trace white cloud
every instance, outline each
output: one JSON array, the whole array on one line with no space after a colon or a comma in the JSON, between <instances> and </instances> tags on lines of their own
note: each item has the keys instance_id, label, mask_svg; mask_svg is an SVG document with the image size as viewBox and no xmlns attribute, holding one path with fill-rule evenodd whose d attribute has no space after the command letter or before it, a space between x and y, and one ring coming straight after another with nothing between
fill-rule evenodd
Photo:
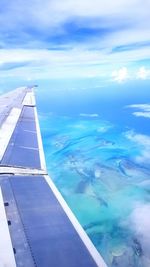
<instances>
[{"instance_id":1,"label":"white cloud","mask_svg":"<svg viewBox=\"0 0 150 267\"><path fill-rule=\"evenodd\" d=\"M141 117L150 118L150 112L133 112L132 114L137 117Z\"/></svg>"},{"instance_id":2,"label":"white cloud","mask_svg":"<svg viewBox=\"0 0 150 267\"><path fill-rule=\"evenodd\" d=\"M119 66L126 64L126 65L130 64L129 59L133 62L141 59L146 56L146 51L142 50L139 54L138 51L127 51L120 54L121 53L109 54L105 51L95 50L87 50L86 47L80 47L78 46L75 48L64 50L58 50L58 51L42 49L0 49L1 68L0 75L1 78L14 77L26 78L30 77L32 80L37 79L65 78L82 77L101 77L109 81L113 80L120 83L128 79L136 79L137 72L135 69L134 73L129 67L122 67L118 70L112 71L117 65ZM21 63L23 62L28 64L23 67L18 67L14 69L9 69L9 72L3 68L3 64L14 63ZM149 58L150 56L150 50L149 52Z\"/></svg>"},{"instance_id":3,"label":"white cloud","mask_svg":"<svg viewBox=\"0 0 150 267\"><path fill-rule=\"evenodd\" d=\"M127 132L126 133L126 137L130 140L137 143L138 144L144 146L142 147L146 147L150 148L150 136L145 135L141 134L137 134L133 131L132 130Z\"/></svg>"},{"instance_id":4,"label":"white cloud","mask_svg":"<svg viewBox=\"0 0 150 267\"><path fill-rule=\"evenodd\" d=\"M119 82L119 83L123 82L128 79L129 75L128 76L128 71L126 67L124 67L118 70L116 70L112 72L112 76L113 80Z\"/></svg>"},{"instance_id":5,"label":"white cloud","mask_svg":"<svg viewBox=\"0 0 150 267\"><path fill-rule=\"evenodd\" d=\"M1 15L1 20L3 23L8 23L10 27L20 24L21 27L25 20L26 22L26 18L34 24L38 22L39 27L43 26L44 27L50 26L51 27L61 22L66 20L71 17L96 17L100 16L101 17L107 16L109 17L114 15L119 17L125 19L129 18L137 23L147 26L146 22L149 17L150 4L147 0L143 6L140 0L134 0L130 1L122 0L115 0L112 2L108 0L103 1L95 0L91 1L81 0L64 0L58 1L54 0L48 1L50 0L31 0L29 5L26 4L26 1L21 0L13 0L9 3L9 7L4 9ZM11 21L11 24L7 22Z\"/></svg>"},{"instance_id":6,"label":"white cloud","mask_svg":"<svg viewBox=\"0 0 150 267\"><path fill-rule=\"evenodd\" d=\"M149 234L150 236L150 223L149 219L150 213L150 204L137 204L133 212L131 217L132 217L134 224L134 225L136 229L139 234L144 234L145 236L145 237ZM150 240L149 241L150 243Z\"/></svg>"},{"instance_id":7,"label":"white cloud","mask_svg":"<svg viewBox=\"0 0 150 267\"><path fill-rule=\"evenodd\" d=\"M141 117L150 118L150 104L135 104L127 106L128 108L132 108L136 109L135 108L139 110L132 113L132 114L137 117Z\"/></svg>"},{"instance_id":8,"label":"white cloud","mask_svg":"<svg viewBox=\"0 0 150 267\"><path fill-rule=\"evenodd\" d=\"M143 250L146 257L150 258L150 204L147 204L137 203L130 217L130 226L135 233L141 244Z\"/></svg>"},{"instance_id":9,"label":"white cloud","mask_svg":"<svg viewBox=\"0 0 150 267\"><path fill-rule=\"evenodd\" d=\"M136 162L140 163L149 164L150 162L150 136L136 133L133 131L129 131L125 133L126 138L130 140L131 141L136 144L137 147L139 147L139 155L135 157Z\"/></svg>"},{"instance_id":10,"label":"white cloud","mask_svg":"<svg viewBox=\"0 0 150 267\"><path fill-rule=\"evenodd\" d=\"M150 78L150 70L145 68L144 66L140 68L137 74L137 78L145 80L145 79Z\"/></svg>"},{"instance_id":11,"label":"white cloud","mask_svg":"<svg viewBox=\"0 0 150 267\"><path fill-rule=\"evenodd\" d=\"M92 118L96 117L99 117L99 115L95 113L90 114L84 113L80 113L80 116L83 117L92 117L90 118L94 117Z\"/></svg>"},{"instance_id":12,"label":"white cloud","mask_svg":"<svg viewBox=\"0 0 150 267\"><path fill-rule=\"evenodd\" d=\"M149 19L150 1L146 1L143 6L140 0L134 0L130 1L122 0L107 1L92 0L94 1L78 0L31 0L28 6L24 0L13 0L4 5L4 9L0 17L0 21L1 27L0 31L1 47L7 47L7 42L3 41L3 37L10 37L14 32L14 38L11 38L11 43L15 38L15 33L19 36L19 42L16 47L28 47L24 49L1 49L0 54L1 70L4 63L31 61L31 65L7 71L3 70L0 74L0 77L22 77L26 76L32 79L39 79L69 77L100 77L113 78L117 82L122 82L132 77L131 72L128 76L128 64L145 59L150 58L150 47L143 45L150 40ZM72 33L72 28L68 29L64 27L68 22L75 23L79 29L100 29L99 34L94 35L89 35L87 39L83 41L72 38L68 38L69 42L63 40L64 44L56 44L58 51L54 50L55 44L51 43L51 37ZM145 79L148 78L147 71L144 67L135 74L134 73L133 78L137 77ZM115 50L115 48L122 46L122 51ZM22 38L23 44L20 44L22 33L24 38ZM48 48L53 50L45 50Z\"/></svg>"},{"instance_id":13,"label":"white cloud","mask_svg":"<svg viewBox=\"0 0 150 267\"><path fill-rule=\"evenodd\" d=\"M106 133L109 129L113 127L114 126L110 125L108 126L100 126L97 130L97 132L102 133Z\"/></svg>"},{"instance_id":14,"label":"white cloud","mask_svg":"<svg viewBox=\"0 0 150 267\"><path fill-rule=\"evenodd\" d=\"M129 108L135 108L145 111L150 111L150 104L133 104L131 105L126 106Z\"/></svg>"}]
</instances>

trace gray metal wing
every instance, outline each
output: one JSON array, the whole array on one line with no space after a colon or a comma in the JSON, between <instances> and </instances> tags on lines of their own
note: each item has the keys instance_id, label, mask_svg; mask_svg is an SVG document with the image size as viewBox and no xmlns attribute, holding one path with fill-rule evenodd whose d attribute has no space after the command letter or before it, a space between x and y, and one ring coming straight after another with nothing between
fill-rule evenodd
<instances>
[{"instance_id":1,"label":"gray metal wing","mask_svg":"<svg viewBox=\"0 0 150 267\"><path fill-rule=\"evenodd\" d=\"M84 267L94 267L98 266L102 267L106 266L102 258L69 208L47 173L43 149L33 90L33 88L22 87L15 90L10 93L0 97L0 193L0 266L19 267Z\"/></svg>"}]
</instances>

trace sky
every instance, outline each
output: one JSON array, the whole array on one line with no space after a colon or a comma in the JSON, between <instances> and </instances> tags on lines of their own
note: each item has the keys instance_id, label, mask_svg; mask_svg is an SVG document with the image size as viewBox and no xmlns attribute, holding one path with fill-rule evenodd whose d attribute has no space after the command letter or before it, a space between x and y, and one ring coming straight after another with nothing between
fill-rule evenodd
<instances>
[{"instance_id":1,"label":"sky","mask_svg":"<svg viewBox=\"0 0 150 267\"><path fill-rule=\"evenodd\" d=\"M104 0L31 0L27 2L26 0L10 0L12 1L0 0L0 79L2 83L18 79L19 82L24 81L28 83L36 82L38 80L59 79L98 78L112 82L121 83L127 80L138 79L143 80L150 79L150 20L149 16L150 4L150 0Z\"/></svg>"}]
</instances>

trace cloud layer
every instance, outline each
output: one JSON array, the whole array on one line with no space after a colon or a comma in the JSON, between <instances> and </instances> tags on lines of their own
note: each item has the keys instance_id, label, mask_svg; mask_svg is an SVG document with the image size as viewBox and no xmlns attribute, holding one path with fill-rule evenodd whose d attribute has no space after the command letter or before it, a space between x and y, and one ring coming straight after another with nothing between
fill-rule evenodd
<instances>
[{"instance_id":1,"label":"cloud layer","mask_svg":"<svg viewBox=\"0 0 150 267\"><path fill-rule=\"evenodd\" d=\"M27 71L33 79L39 76L43 78L47 77L79 76L101 76L113 73L114 80L118 82L125 81L129 76L127 74L127 67L140 61L150 59L150 35L149 16L150 2L147 0L143 3L139 0L128 1L122 0L107 1L92 0L94 1L64 0L32 0L27 4L25 0L13 0L9 2L2 0L0 4L0 64L0 68L3 72L0 77L4 77L8 75L7 69L9 69L9 75L15 76L22 75ZM149 78L150 72L141 66L137 70L136 77L142 79Z\"/></svg>"},{"instance_id":2,"label":"cloud layer","mask_svg":"<svg viewBox=\"0 0 150 267\"><path fill-rule=\"evenodd\" d=\"M132 114L137 117L141 117L150 118L150 104L132 104L134 105L130 105L126 107L131 108L136 110L138 111L134 111Z\"/></svg>"},{"instance_id":3,"label":"cloud layer","mask_svg":"<svg viewBox=\"0 0 150 267\"><path fill-rule=\"evenodd\" d=\"M134 210L133 211L130 218L130 226L135 233L139 239L146 257L149 258L150 252L150 225L149 221L150 209L150 204L146 203L145 204L139 203L137 203ZM146 266L148 266L147 264Z\"/></svg>"},{"instance_id":4,"label":"cloud layer","mask_svg":"<svg viewBox=\"0 0 150 267\"><path fill-rule=\"evenodd\" d=\"M131 130L131 131L126 132L125 136L127 136L125 137L131 141L136 144L137 147L140 147L140 154L135 157L135 161L139 163L141 163L145 165L149 165L150 163L150 136L137 133Z\"/></svg>"}]
</instances>

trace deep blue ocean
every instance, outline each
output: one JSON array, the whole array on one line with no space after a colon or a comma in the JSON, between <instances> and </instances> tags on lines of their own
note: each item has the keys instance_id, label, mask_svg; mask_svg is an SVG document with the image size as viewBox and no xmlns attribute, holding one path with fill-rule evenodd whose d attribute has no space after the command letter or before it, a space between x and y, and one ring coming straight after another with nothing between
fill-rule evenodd
<instances>
[{"instance_id":1,"label":"deep blue ocean","mask_svg":"<svg viewBox=\"0 0 150 267\"><path fill-rule=\"evenodd\" d=\"M122 84L108 83L97 79L83 79L81 80L68 80L54 81L42 83L36 92L37 98L37 104L48 170L49 174L83 227L103 257L109 267L150 267L150 149L150 81L130 81Z\"/></svg>"}]
</instances>

